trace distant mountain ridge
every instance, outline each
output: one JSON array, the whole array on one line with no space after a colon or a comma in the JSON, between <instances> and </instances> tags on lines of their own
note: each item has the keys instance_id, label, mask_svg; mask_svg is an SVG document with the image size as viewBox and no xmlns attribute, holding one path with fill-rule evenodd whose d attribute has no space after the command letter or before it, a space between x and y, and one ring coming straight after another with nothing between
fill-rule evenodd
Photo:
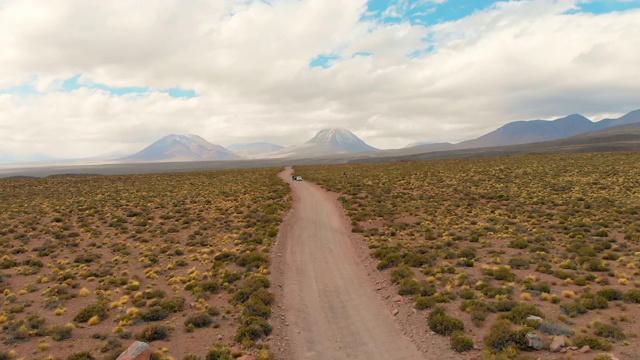
<instances>
[{"instance_id":1,"label":"distant mountain ridge","mask_svg":"<svg viewBox=\"0 0 640 360\"><path fill-rule=\"evenodd\" d=\"M567 138L616 126L636 123L640 123L640 110L636 110L616 119L604 119L595 123L580 114L574 114L554 120L538 120L516 121L508 123L495 130L477 138L454 144L445 143L420 145L416 146L425 152L432 151L455 150L491 147L524 144L549 141Z\"/></svg>"},{"instance_id":2,"label":"distant mountain ridge","mask_svg":"<svg viewBox=\"0 0 640 360\"><path fill-rule=\"evenodd\" d=\"M595 123L578 113L554 120L534 120L510 122L491 132L477 138L455 144L449 143L420 143L400 149L379 150L367 144L350 131L343 128L330 128L321 130L311 139L300 145L295 145L285 148L279 145L263 142L230 145L228 149L211 143L196 135L180 135L172 134L164 137L137 153L120 159L125 162L164 162L237 160L246 159L293 159L341 157L348 157L354 154L367 158L402 156L425 153L498 147L538 143L565 139L592 132L619 126L640 123L640 110L634 110L619 118L602 120Z\"/></svg>"},{"instance_id":3,"label":"distant mountain ridge","mask_svg":"<svg viewBox=\"0 0 640 360\"><path fill-rule=\"evenodd\" d=\"M303 144L291 146L271 154L267 154L266 158L284 158L291 157L295 158L308 157L317 157L344 154L361 153L374 152L379 150L367 144L350 131L342 128L333 128L331 129L324 129L318 132L314 137Z\"/></svg>"},{"instance_id":4,"label":"distant mountain ridge","mask_svg":"<svg viewBox=\"0 0 640 360\"><path fill-rule=\"evenodd\" d=\"M231 152L222 146L210 143L201 137L196 135L183 135L171 134L160 139L139 152L129 156L119 159L122 161L139 161L143 162L166 161L194 161L217 160L239 160L243 158Z\"/></svg>"}]
</instances>

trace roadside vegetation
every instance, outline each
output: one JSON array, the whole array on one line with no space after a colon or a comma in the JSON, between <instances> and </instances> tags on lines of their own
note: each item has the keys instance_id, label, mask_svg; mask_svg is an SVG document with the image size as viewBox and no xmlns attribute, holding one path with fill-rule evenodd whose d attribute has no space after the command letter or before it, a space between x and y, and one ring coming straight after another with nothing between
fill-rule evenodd
<instances>
[{"instance_id":1,"label":"roadside vegetation","mask_svg":"<svg viewBox=\"0 0 640 360\"><path fill-rule=\"evenodd\" d=\"M479 159L373 164L296 167L296 174L337 193L352 222L353 231L362 234L377 262L377 268L388 273L390 282L398 284L399 294L412 300L434 332L450 337L454 350L467 351L475 345L483 349L487 359L512 359L532 351L525 336L530 332L540 337L547 351L554 336L564 335L568 345L630 354L637 353L637 327L632 326L640 317L640 153L603 153L599 154L534 155Z\"/></svg>"},{"instance_id":2,"label":"roadside vegetation","mask_svg":"<svg viewBox=\"0 0 640 360\"><path fill-rule=\"evenodd\" d=\"M258 354L264 358L273 356L262 339L272 331L268 322L274 297L269 289L269 250L276 237L281 219L290 206L289 186L277 177L280 168L219 171L195 173L119 176L65 177L40 179L0 180L0 343L6 357L36 359L115 359L135 338L154 343L154 359L219 358L217 354L230 354L236 357L244 353Z\"/></svg>"}]
</instances>

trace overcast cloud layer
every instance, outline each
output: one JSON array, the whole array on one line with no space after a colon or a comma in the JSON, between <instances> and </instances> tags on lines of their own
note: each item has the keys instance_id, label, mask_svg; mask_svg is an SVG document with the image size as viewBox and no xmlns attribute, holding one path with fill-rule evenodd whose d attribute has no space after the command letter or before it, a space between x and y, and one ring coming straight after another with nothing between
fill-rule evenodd
<instances>
[{"instance_id":1,"label":"overcast cloud layer","mask_svg":"<svg viewBox=\"0 0 640 360\"><path fill-rule=\"evenodd\" d=\"M169 133L196 134L222 146L240 142L267 141L283 145L299 144L324 127L346 127L375 148L398 148L415 141L456 142L476 137L514 120L558 117L577 112L596 120L640 108L640 9L595 14L579 11L580 0L542 0L499 2L455 21L434 23L404 20L390 22L369 14L366 0L225 1L221 0L97 1L77 0L0 0L0 161L24 161L43 155L58 158L78 158L113 152L132 153ZM428 2L445 5L445 0L412 2L398 1L386 14ZM197 96L179 97L167 93L168 89L194 91ZM320 67L312 60L325 60Z\"/></svg>"}]
</instances>

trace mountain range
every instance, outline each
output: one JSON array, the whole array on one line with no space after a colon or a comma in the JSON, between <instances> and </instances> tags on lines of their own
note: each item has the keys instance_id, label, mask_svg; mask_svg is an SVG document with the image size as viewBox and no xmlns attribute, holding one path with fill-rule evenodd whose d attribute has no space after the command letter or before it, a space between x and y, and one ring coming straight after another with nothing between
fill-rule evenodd
<instances>
[{"instance_id":1,"label":"mountain range","mask_svg":"<svg viewBox=\"0 0 640 360\"><path fill-rule=\"evenodd\" d=\"M243 158L219 145L212 144L201 137L196 135L180 135L172 134L162 138L140 151L132 155L119 159L125 162L141 162L164 161L195 161L218 160L239 160Z\"/></svg>"},{"instance_id":2,"label":"mountain range","mask_svg":"<svg viewBox=\"0 0 640 360\"><path fill-rule=\"evenodd\" d=\"M640 110L635 110L619 118L613 119L604 119L594 123L582 115L576 114L553 120L538 120L516 121L508 123L501 127L480 137L455 144L451 143L417 143L413 146L408 146L402 149L388 151L393 155L404 155L440 151L445 151L494 147L542 142L568 138L574 136L612 127L640 122Z\"/></svg>"},{"instance_id":3,"label":"mountain range","mask_svg":"<svg viewBox=\"0 0 640 360\"><path fill-rule=\"evenodd\" d=\"M225 147L211 143L199 136L171 134L160 139L138 152L109 162L113 164L122 163L220 161L258 160L273 159L324 159L329 162L333 159L376 158L389 158L436 152L447 152L471 149L479 149L537 143L565 139L605 129L640 123L640 110L634 110L619 118L609 119L593 122L581 115L575 114L553 120L534 120L510 122L480 137L455 144L451 143L439 143L417 142L400 149L380 150L369 145L348 130L339 128L320 130L314 137L302 144L285 147L265 142L259 142L235 144ZM75 162L71 160L59 161L59 164L81 164L92 163L91 159L77 159Z\"/></svg>"},{"instance_id":4,"label":"mountain range","mask_svg":"<svg viewBox=\"0 0 640 360\"><path fill-rule=\"evenodd\" d=\"M232 145L227 148L210 143L196 135L168 135L135 154L120 160L129 162L136 161L142 162L151 161L191 161L257 159L284 159L321 158L359 154L364 158L407 155L423 153L507 146L542 142L568 138L582 134L628 124L640 123L640 110L635 110L619 118L593 122L581 115L575 114L553 120L534 120L510 122L499 128L480 137L455 144L449 143L416 143L398 150L379 150L367 144L347 129L323 129L305 143L284 148L279 145L262 142Z\"/></svg>"},{"instance_id":5,"label":"mountain range","mask_svg":"<svg viewBox=\"0 0 640 360\"><path fill-rule=\"evenodd\" d=\"M0 167L0 178L18 178L52 176L70 176L94 174L113 175L216 170L255 167L275 167L305 165L408 161L490 157L530 154L546 154L592 152L633 152L640 151L640 122L614 126L561 139L533 143L453 150L425 151L417 147L404 149L349 153L343 153L318 157L298 157L268 158L221 161L137 161L133 163L123 161L104 163L68 163L46 166L42 165L21 167Z\"/></svg>"}]
</instances>

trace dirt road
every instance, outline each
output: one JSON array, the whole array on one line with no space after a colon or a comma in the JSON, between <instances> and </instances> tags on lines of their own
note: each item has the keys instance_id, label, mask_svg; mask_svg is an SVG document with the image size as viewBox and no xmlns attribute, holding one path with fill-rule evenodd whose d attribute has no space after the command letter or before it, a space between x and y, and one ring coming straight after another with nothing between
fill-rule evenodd
<instances>
[{"instance_id":1,"label":"dirt road","mask_svg":"<svg viewBox=\"0 0 640 360\"><path fill-rule=\"evenodd\" d=\"M291 179L291 170L287 169L280 176L292 185L294 205L288 221L289 225L280 239L278 268L281 273L282 303L290 349L287 358L294 359L424 359L412 342L403 336L392 315L379 297L369 280L363 266L349 237L350 230L346 219L342 218L337 204L326 191L315 185L304 181L294 183Z\"/></svg>"}]
</instances>

